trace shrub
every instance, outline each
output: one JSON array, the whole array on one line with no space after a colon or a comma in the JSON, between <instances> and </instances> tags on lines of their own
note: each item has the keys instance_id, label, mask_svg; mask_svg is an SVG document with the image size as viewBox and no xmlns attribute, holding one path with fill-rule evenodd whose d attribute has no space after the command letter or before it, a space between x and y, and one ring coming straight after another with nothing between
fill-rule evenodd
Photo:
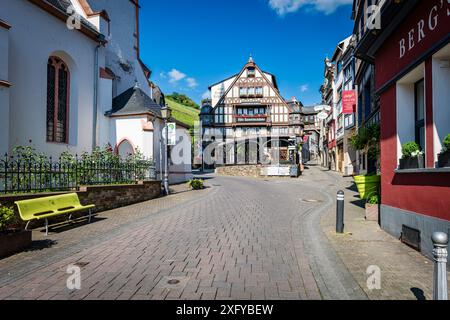
<instances>
[{"instance_id":1,"label":"shrub","mask_svg":"<svg viewBox=\"0 0 450 320\"><path fill-rule=\"evenodd\" d=\"M199 190L204 189L204 184L203 180L198 179L194 179L189 181L189 186L194 190Z\"/></svg>"},{"instance_id":2,"label":"shrub","mask_svg":"<svg viewBox=\"0 0 450 320\"><path fill-rule=\"evenodd\" d=\"M409 142L402 145L402 149L403 159L412 157L416 157L421 153L421 149L419 145L415 142Z\"/></svg>"},{"instance_id":3,"label":"shrub","mask_svg":"<svg viewBox=\"0 0 450 320\"><path fill-rule=\"evenodd\" d=\"M448 134L445 138L443 142L444 148L443 152L445 152L450 151L450 134Z\"/></svg>"},{"instance_id":4,"label":"shrub","mask_svg":"<svg viewBox=\"0 0 450 320\"><path fill-rule=\"evenodd\" d=\"M380 127L377 123L367 127L363 127L358 130L358 133L355 133L349 140L351 146L355 151L359 151L364 150L367 148L368 154L369 159L374 160L378 159L380 152Z\"/></svg>"},{"instance_id":5,"label":"shrub","mask_svg":"<svg viewBox=\"0 0 450 320\"><path fill-rule=\"evenodd\" d=\"M374 205L378 204L379 202L379 197L378 195L374 195L370 197L369 196L368 202L369 204Z\"/></svg>"},{"instance_id":6,"label":"shrub","mask_svg":"<svg viewBox=\"0 0 450 320\"><path fill-rule=\"evenodd\" d=\"M358 133L355 133L349 140L351 145L353 149L357 151L362 150L366 147L369 141L369 134L368 130L364 127L363 127L359 129Z\"/></svg>"},{"instance_id":7,"label":"shrub","mask_svg":"<svg viewBox=\"0 0 450 320\"><path fill-rule=\"evenodd\" d=\"M12 224L15 220L14 210L12 208L0 205L0 231L4 231L8 228L10 224Z\"/></svg>"}]
</instances>

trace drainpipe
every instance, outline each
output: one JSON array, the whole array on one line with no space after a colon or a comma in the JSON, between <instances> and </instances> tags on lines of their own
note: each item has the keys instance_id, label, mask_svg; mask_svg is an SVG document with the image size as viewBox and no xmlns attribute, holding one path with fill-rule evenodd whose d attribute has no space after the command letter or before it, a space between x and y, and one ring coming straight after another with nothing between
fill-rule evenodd
<instances>
[{"instance_id":1,"label":"drainpipe","mask_svg":"<svg viewBox=\"0 0 450 320\"><path fill-rule=\"evenodd\" d=\"M92 146L92 150L96 149L97 143L97 132L98 110L98 93L99 63L99 50L101 46L101 44L96 46L95 50L94 67L94 93L93 114L93 127Z\"/></svg>"},{"instance_id":2,"label":"drainpipe","mask_svg":"<svg viewBox=\"0 0 450 320\"><path fill-rule=\"evenodd\" d=\"M93 119L93 123L92 146L93 151L97 146L98 140L97 142L98 122L98 94L99 72L99 51L100 47L104 46L106 42L104 34L99 34L97 38L98 44L95 49L94 64L94 88Z\"/></svg>"}]
</instances>

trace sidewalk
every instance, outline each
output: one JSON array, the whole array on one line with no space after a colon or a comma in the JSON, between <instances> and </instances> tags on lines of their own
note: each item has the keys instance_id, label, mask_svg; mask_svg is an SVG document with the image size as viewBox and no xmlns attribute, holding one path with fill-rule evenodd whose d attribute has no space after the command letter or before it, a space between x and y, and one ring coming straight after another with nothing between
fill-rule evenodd
<instances>
[{"instance_id":1,"label":"sidewalk","mask_svg":"<svg viewBox=\"0 0 450 320\"><path fill-rule=\"evenodd\" d=\"M90 225L83 218L71 224L65 223L51 227L49 237L45 236L42 228L33 230L33 247L23 252L0 260L0 287L6 283L20 278L27 273L37 270L55 261L68 257L106 241L129 230L138 229L143 220L163 214L168 210L175 208L180 208L200 199L212 190L208 189L197 191L191 191L187 184L171 185L171 196L163 197L125 207L107 211L97 214Z\"/></svg>"},{"instance_id":2,"label":"sidewalk","mask_svg":"<svg viewBox=\"0 0 450 320\"><path fill-rule=\"evenodd\" d=\"M322 220L322 227L330 242L352 275L370 299L395 300L431 300L433 288L433 262L418 252L410 248L382 230L376 222L365 221L364 203L359 198L358 193L354 190L352 178L343 178L335 173L328 173L343 182L337 185L345 191L345 235L337 235L335 231L336 214L334 205L330 211ZM368 266L378 266L381 270L381 290L369 290L366 283L369 277L366 273ZM450 272L447 277L450 279Z\"/></svg>"}]
</instances>

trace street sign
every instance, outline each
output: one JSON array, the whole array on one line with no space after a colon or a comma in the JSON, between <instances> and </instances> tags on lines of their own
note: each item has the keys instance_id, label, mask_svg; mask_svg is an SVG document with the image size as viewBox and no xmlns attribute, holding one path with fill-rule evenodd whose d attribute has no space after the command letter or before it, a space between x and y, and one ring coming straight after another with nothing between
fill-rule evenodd
<instances>
[{"instance_id":1,"label":"street sign","mask_svg":"<svg viewBox=\"0 0 450 320\"><path fill-rule=\"evenodd\" d=\"M177 143L177 124L175 123L168 123L167 126L168 139L167 144L169 146L175 146Z\"/></svg>"}]
</instances>

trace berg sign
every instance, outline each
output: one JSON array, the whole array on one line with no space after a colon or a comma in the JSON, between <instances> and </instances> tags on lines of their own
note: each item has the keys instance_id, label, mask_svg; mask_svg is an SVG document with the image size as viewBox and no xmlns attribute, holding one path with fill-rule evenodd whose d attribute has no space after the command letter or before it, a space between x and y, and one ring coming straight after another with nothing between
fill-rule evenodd
<instances>
[{"instance_id":1,"label":"berg sign","mask_svg":"<svg viewBox=\"0 0 450 320\"><path fill-rule=\"evenodd\" d=\"M406 53L410 51L414 48L425 39L437 28L440 21L439 18L440 11L442 14L441 20L446 14L448 18L450 16L449 5L450 2L447 2L446 8L443 0L434 2L437 3L429 9L426 16L419 20L417 22L399 42L399 55L400 59L404 57ZM447 9L445 13L445 8Z\"/></svg>"}]
</instances>

